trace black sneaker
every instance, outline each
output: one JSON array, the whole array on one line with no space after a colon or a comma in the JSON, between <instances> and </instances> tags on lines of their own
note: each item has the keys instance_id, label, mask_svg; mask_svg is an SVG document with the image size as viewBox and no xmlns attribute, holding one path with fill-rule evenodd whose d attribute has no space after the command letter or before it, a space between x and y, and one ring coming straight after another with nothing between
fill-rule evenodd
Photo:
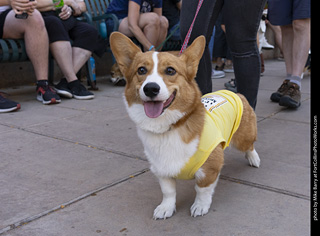
<instances>
[{"instance_id":1,"label":"black sneaker","mask_svg":"<svg viewBox=\"0 0 320 236\"><path fill-rule=\"evenodd\" d=\"M224 84L226 89L231 91L235 93L237 93L237 88L236 81L234 78L232 79L228 82L227 82Z\"/></svg>"},{"instance_id":2,"label":"black sneaker","mask_svg":"<svg viewBox=\"0 0 320 236\"><path fill-rule=\"evenodd\" d=\"M0 93L0 113L10 112L13 111L17 110L21 108L21 105L18 103L13 101L6 98Z\"/></svg>"},{"instance_id":3,"label":"black sneaker","mask_svg":"<svg viewBox=\"0 0 320 236\"><path fill-rule=\"evenodd\" d=\"M273 102L277 102L278 103L283 95L286 93L289 88L288 84L289 82L289 80L284 80L283 83L275 93L272 93L271 97L270 98Z\"/></svg>"},{"instance_id":4,"label":"black sneaker","mask_svg":"<svg viewBox=\"0 0 320 236\"><path fill-rule=\"evenodd\" d=\"M81 84L79 80L76 80L69 83L68 82L68 87L70 90L74 98L78 99L83 100L93 99L94 98L94 94L87 90L84 85Z\"/></svg>"},{"instance_id":5,"label":"black sneaker","mask_svg":"<svg viewBox=\"0 0 320 236\"><path fill-rule=\"evenodd\" d=\"M280 98L279 105L281 106L285 106L289 108L298 108L301 104L301 97L300 86L292 82L288 82L288 89L284 95Z\"/></svg>"},{"instance_id":6,"label":"black sneaker","mask_svg":"<svg viewBox=\"0 0 320 236\"><path fill-rule=\"evenodd\" d=\"M72 98L73 96L71 91L68 87L68 83L66 79L67 78L63 78L63 80L62 78L58 84L54 86L55 91L61 96L68 98Z\"/></svg>"},{"instance_id":7,"label":"black sneaker","mask_svg":"<svg viewBox=\"0 0 320 236\"><path fill-rule=\"evenodd\" d=\"M40 80L42 81L37 81L37 85L36 89L37 93L37 100L41 102L46 105L58 103L62 102L58 94L48 85L48 81L44 80Z\"/></svg>"}]
</instances>

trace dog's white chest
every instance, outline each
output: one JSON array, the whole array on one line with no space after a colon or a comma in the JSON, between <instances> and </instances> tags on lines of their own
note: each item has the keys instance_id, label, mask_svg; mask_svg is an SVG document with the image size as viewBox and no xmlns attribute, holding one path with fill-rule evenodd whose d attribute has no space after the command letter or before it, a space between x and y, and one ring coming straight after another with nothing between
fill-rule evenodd
<instances>
[{"instance_id":1,"label":"dog's white chest","mask_svg":"<svg viewBox=\"0 0 320 236\"><path fill-rule=\"evenodd\" d=\"M155 175L163 177L173 177L178 175L183 167L196 151L199 143L199 138L196 138L189 143L185 143L181 138L179 132L176 130L166 132L163 134L155 134L138 128L138 134L144 146L146 156L151 164L151 170Z\"/></svg>"}]
</instances>

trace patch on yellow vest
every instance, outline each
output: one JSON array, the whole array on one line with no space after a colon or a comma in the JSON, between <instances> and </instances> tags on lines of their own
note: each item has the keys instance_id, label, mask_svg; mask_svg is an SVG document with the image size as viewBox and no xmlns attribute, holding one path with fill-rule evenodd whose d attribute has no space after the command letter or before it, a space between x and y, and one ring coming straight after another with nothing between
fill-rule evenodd
<instances>
[{"instance_id":1,"label":"patch on yellow vest","mask_svg":"<svg viewBox=\"0 0 320 236\"><path fill-rule=\"evenodd\" d=\"M241 100L238 95L227 90L221 90L216 92L207 94L203 96L201 101L206 109L205 122L198 147L196 152L189 160L176 178L179 179L193 179L196 172L206 161L210 154L219 143L221 142L224 150L229 145L233 135L237 130L240 124L243 111L243 105Z\"/></svg>"}]
</instances>

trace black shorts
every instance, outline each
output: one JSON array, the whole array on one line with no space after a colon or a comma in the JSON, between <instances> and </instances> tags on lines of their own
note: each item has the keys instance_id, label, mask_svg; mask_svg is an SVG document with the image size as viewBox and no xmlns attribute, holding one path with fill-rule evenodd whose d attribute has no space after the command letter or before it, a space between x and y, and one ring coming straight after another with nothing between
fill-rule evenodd
<instances>
[{"instance_id":1,"label":"black shorts","mask_svg":"<svg viewBox=\"0 0 320 236\"><path fill-rule=\"evenodd\" d=\"M43 17L48 34L50 43L53 43L57 41L72 41L72 46L81 48L95 53L101 57L105 50L105 45L104 41L100 38L97 30L92 26L87 23L78 21L72 16L66 20L62 20L58 17L56 15L55 11L50 11L46 12L41 13Z\"/></svg>"},{"instance_id":2,"label":"black shorts","mask_svg":"<svg viewBox=\"0 0 320 236\"><path fill-rule=\"evenodd\" d=\"M3 30L5 21L7 14L13 9L8 9L6 10L1 13L0 14L0 38L4 37L3 36Z\"/></svg>"}]
</instances>

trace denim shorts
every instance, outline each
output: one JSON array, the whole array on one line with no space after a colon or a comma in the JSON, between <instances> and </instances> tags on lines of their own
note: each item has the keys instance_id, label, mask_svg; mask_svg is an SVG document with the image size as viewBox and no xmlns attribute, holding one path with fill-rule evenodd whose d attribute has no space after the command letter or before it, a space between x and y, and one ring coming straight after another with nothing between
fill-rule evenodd
<instances>
[{"instance_id":1,"label":"denim shorts","mask_svg":"<svg viewBox=\"0 0 320 236\"><path fill-rule=\"evenodd\" d=\"M272 25L291 25L293 20L310 18L310 10L311 12L310 0L268 0L268 18Z\"/></svg>"}]
</instances>

